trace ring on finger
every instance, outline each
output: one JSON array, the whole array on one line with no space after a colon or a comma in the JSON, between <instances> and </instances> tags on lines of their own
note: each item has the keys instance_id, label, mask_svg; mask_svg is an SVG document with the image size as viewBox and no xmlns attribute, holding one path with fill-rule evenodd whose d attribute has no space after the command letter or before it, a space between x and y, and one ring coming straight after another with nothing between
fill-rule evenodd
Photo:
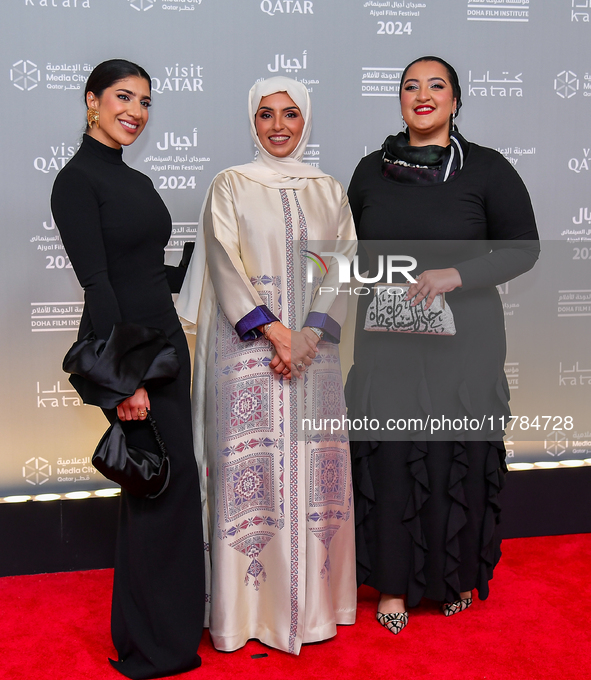
<instances>
[{"instance_id":1,"label":"ring on finger","mask_svg":"<svg viewBox=\"0 0 591 680\"><path fill-rule=\"evenodd\" d=\"M301 362L301 361L297 363L296 366L299 371L303 371L305 370L305 366L303 362Z\"/></svg>"}]
</instances>

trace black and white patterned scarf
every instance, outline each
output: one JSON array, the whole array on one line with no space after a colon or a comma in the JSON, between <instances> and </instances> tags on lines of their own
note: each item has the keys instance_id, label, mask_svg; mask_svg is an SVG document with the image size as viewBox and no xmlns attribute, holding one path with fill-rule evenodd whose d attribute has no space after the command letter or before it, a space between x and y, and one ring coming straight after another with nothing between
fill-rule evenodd
<instances>
[{"instance_id":1,"label":"black and white patterned scarf","mask_svg":"<svg viewBox=\"0 0 591 680\"><path fill-rule=\"evenodd\" d=\"M396 182L408 184L424 184L445 182L454 176L462 169L468 145L466 141L456 130L450 133L450 145L443 147L437 145L419 146L410 146L407 133L403 132L387 137L382 146L382 173L385 178Z\"/></svg>"}]
</instances>

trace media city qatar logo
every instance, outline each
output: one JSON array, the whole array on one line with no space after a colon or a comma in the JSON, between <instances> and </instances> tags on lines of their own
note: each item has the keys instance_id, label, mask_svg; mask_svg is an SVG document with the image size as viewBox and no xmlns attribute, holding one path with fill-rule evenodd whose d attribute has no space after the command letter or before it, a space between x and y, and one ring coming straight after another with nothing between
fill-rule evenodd
<instances>
[{"instance_id":1,"label":"media city qatar logo","mask_svg":"<svg viewBox=\"0 0 591 680\"><path fill-rule=\"evenodd\" d=\"M329 267L326 262L327 258L333 257L337 261L338 269L338 279L339 287L329 286L320 286L318 294L327 293L365 295L370 295L372 291L368 286L363 285L353 288L344 288L339 285L351 282L351 264L347 256L342 253L331 251L323 251L318 254L309 250L303 250L308 261L307 272L307 283L313 283L316 268L318 268L323 278L328 273ZM384 273L386 274L386 284L393 284L393 274L402 274L409 283L418 283L409 273L417 267L417 260L411 256L403 255L379 255L377 259L378 270L375 276L363 277L359 271L359 260L356 254L353 259L353 278L360 284L373 284L383 281ZM394 284L389 294L396 295L401 290Z\"/></svg>"},{"instance_id":2,"label":"media city qatar logo","mask_svg":"<svg viewBox=\"0 0 591 680\"><path fill-rule=\"evenodd\" d=\"M554 457L558 457L565 453L568 447L568 441L565 434L561 431L555 431L550 434L548 440L544 441L544 448L548 454Z\"/></svg>"},{"instance_id":3,"label":"media city qatar logo","mask_svg":"<svg viewBox=\"0 0 591 680\"><path fill-rule=\"evenodd\" d=\"M40 72L36 64L28 60L21 60L16 62L15 62L10 70L10 77L11 81L15 87L22 91L29 91L37 87L40 81Z\"/></svg>"},{"instance_id":4,"label":"media city qatar logo","mask_svg":"<svg viewBox=\"0 0 591 680\"><path fill-rule=\"evenodd\" d=\"M155 4L157 0L127 0L132 8L138 11L146 11L152 8Z\"/></svg>"},{"instance_id":5,"label":"media city qatar logo","mask_svg":"<svg viewBox=\"0 0 591 680\"><path fill-rule=\"evenodd\" d=\"M23 476L26 482L32 485L39 486L49 481L51 474L51 465L46 459L39 457L33 457L26 461L23 467Z\"/></svg>"},{"instance_id":6,"label":"media city qatar logo","mask_svg":"<svg viewBox=\"0 0 591 680\"><path fill-rule=\"evenodd\" d=\"M554 88L557 95L562 98L568 99L576 95L579 88L579 80L576 74L569 70L564 70L558 73L554 81Z\"/></svg>"}]
</instances>

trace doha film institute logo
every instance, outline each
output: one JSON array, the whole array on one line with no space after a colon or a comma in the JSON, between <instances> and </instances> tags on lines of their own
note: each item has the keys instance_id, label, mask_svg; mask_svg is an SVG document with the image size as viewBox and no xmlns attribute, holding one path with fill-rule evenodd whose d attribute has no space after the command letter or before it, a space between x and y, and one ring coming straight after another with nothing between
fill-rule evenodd
<instances>
[{"instance_id":1,"label":"doha film institute logo","mask_svg":"<svg viewBox=\"0 0 591 680\"><path fill-rule=\"evenodd\" d=\"M40 81L40 72L36 64L28 60L22 60L15 62L10 70L10 79L14 86L22 91L29 91L37 87Z\"/></svg>"},{"instance_id":2,"label":"doha film institute logo","mask_svg":"<svg viewBox=\"0 0 591 680\"><path fill-rule=\"evenodd\" d=\"M569 70L565 70L558 73L554 81L554 88L557 95L562 98L568 99L576 95L579 88L579 80L576 74Z\"/></svg>"},{"instance_id":3,"label":"doha film institute logo","mask_svg":"<svg viewBox=\"0 0 591 680\"><path fill-rule=\"evenodd\" d=\"M32 457L23 464L23 476L26 482L32 485L39 486L49 481L51 474L51 465L46 459L39 457Z\"/></svg>"},{"instance_id":4,"label":"doha film institute logo","mask_svg":"<svg viewBox=\"0 0 591 680\"><path fill-rule=\"evenodd\" d=\"M146 11L150 9L155 5L157 0L127 0L132 8L138 11Z\"/></svg>"}]
</instances>

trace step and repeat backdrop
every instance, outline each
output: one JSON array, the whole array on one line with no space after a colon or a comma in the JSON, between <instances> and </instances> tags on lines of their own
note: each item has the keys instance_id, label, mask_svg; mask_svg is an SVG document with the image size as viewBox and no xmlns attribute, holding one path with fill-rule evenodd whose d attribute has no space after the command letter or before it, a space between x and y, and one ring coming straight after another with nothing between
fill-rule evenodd
<instances>
[{"instance_id":1,"label":"step and repeat backdrop","mask_svg":"<svg viewBox=\"0 0 591 680\"><path fill-rule=\"evenodd\" d=\"M127 163L148 175L172 212L174 227L166 258L174 264L185 242L195 237L200 206L209 183L220 169L253 159L246 112L248 90L256 80L276 75L291 76L307 85L314 105L314 128L305 159L347 184L360 157L380 147L386 135L400 131L399 82L404 64L423 54L438 54L453 64L461 77L464 106L457 122L466 139L498 149L521 175L531 194L545 247L539 265L527 275L501 287L508 338L507 372L513 413L529 421L516 421L507 438L509 461L517 467L579 465L591 457L591 426L587 414L591 393L590 325L591 321L591 51L591 0L146 0L5 0L0 7L0 40L2 248L0 311L1 439L0 496L58 494L112 487L91 467L90 456L107 423L99 409L83 405L60 368L63 355L75 339L84 299L52 218L48 200L55 175L77 151L85 125L84 84L95 64L117 56L140 63L152 76L153 106L145 133L123 154Z\"/></svg>"}]
</instances>

